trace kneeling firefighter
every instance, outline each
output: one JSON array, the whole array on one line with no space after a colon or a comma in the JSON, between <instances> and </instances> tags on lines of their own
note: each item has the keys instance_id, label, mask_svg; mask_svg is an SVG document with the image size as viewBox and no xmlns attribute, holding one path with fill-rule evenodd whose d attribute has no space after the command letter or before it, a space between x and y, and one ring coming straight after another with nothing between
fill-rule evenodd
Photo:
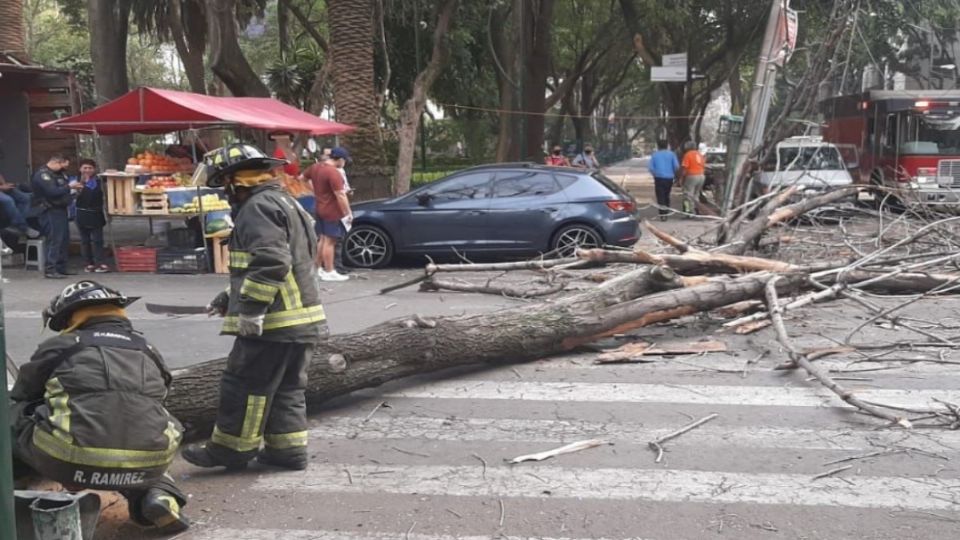
<instances>
[{"instance_id":1,"label":"kneeling firefighter","mask_svg":"<svg viewBox=\"0 0 960 540\"><path fill-rule=\"evenodd\" d=\"M211 438L206 444L187 446L181 453L186 461L201 467L244 468L253 457L263 464L294 470L307 468L306 366L315 345L326 334L325 315L320 299L315 263L317 242L313 219L282 187L272 170L285 163L248 144L233 144L208 153L196 177L211 187L224 186L233 208L235 226L229 241L230 286L207 306L211 315L225 316L221 334L236 336L221 382L218 414Z\"/></svg>"},{"instance_id":2,"label":"kneeling firefighter","mask_svg":"<svg viewBox=\"0 0 960 540\"><path fill-rule=\"evenodd\" d=\"M43 312L45 326L62 333L43 342L22 370L11 392L14 468L16 477L38 474L61 483L68 489L118 490L128 501L130 517L140 525L157 527L165 534L186 530L190 524L179 508L187 501L166 472L181 441L182 426L163 406L172 378L157 350L135 331L123 308L137 300L89 279L67 286Z\"/></svg>"}]
</instances>

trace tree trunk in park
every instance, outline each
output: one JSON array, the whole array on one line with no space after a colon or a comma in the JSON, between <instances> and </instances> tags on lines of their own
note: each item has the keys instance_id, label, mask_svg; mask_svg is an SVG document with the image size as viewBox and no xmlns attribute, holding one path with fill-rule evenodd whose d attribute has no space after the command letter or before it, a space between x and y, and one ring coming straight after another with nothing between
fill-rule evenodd
<instances>
[{"instance_id":1,"label":"tree trunk in park","mask_svg":"<svg viewBox=\"0 0 960 540\"><path fill-rule=\"evenodd\" d=\"M515 99L517 72L511 68L516 64L512 60L516 49L512 34L505 29L509 18L509 9L502 11L493 8L490 13L489 24L490 46L491 52L495 57L497 86L499 94L498 133L497 144L495 154L495 161L500 162L519 160L518 149L514 135L513 125L514 121L514 110L518 109Z\"/></svg>"},{"instance_id":2,"label":"tree trunk in park","mask_svg":"<svg viewBox=\"0 0 960 540\"><path fill-rule=\"evenodd\" d=\"M192 1L170 0L167 14L170 33L179 56L184 66L184 70L192 92L202 94L206 94L206 85L204 59L207 31L204 19L204 12L198 4Z\"/></svg>"},{"instance_id":3,"label":"tree trunk in park","mask_svg":"<svg viewBox=\"0 0 960 540\"><path fill-rule=\"evenodd\" d=\"M330 55L334 92L335 111L337 121L354 126L355 130L341 137L341 142L351 153L355 165L349 170L351 184L360 199L387 196L392 192L389 169L386 165L386 157L380 125L380 118L375 80L375 37L373 0L329 0L327 6L330 28Z\"/></svg>"},{"instance_id":4,"label":"tree trunk in park","mask_svg":"<svg viewBox=\"0 0 960 540\"><path fill-rule=\"evenodd\" d=\"M88 0L87 6L89 23L92 29L105 28L111 31L90 31L91 56L93 60L95 86L97 94L97 103L101 104L121 96L129 91L126 54L127 50L128 23L131 10L131 0ZM131 152L130 145L133 137L127 135L105 137L101 138L101 153L98 158L101 168L122 168Z\"/></svg>"},{"instance_id":5,"label":"tree trunk in park","mask_svg":"<svg viewBox=\"0 0 960 540\"><path fill-rule=\"evenodd\" d=\"M269 97L270 93L265 84L253 70L246 59L239 45L236 15L236 0L206 0L210 62L211 69L235 97Z\"/></svg>"},{"instance_id":6,"label":"tree trunk in park","mask_svg":"<svg viewBox=\"0 0 960 540\"><path fill-rule=\"evenodd\" d=\"M397 133L399 145L396 183L394 187L394 196L406 193L410 188L418 132L421 127L420 120L426 104L428 92L440 74L449 57L449 45L447 38L457 6L459 0L446 0L438 12L436 26L433 35L433 48L429 62L421 73L415 79L411 97L406 101L400 115L400 126Z\"/></svg>"},{"instance_id":7,"label":"tree trunk in park","mask_svg":"<svg viewBox=\"0 0 960 540\"><path fill-rule=\"evenodd\" d=\"M523 111L531 114L526 114L526 155L520 158L526 160L541 161L544 138L546 103L546 81L551 62L552 44L550 31L553 20L553 0L527 0L523 2L525 9L523 16L524 26L525 75L523 102Z\"/></svg>"}]
</instances>

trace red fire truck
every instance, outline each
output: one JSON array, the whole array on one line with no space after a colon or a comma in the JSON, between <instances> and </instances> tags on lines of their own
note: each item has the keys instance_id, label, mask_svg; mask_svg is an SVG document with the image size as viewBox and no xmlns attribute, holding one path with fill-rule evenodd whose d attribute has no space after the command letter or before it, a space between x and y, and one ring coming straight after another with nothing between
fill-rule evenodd
<instances>
[{"instance_id":1,"label":"red fire truck","mask_svg":"<svg viewBox=\"0 0 960 540\"><path fill-rule=\"evenodd\" d=\"M957 205L960 201L960 90L910 90L902 91L872 90L860 94L830 98L820 103L825 122L823 136L825 140L839 144L849 144L859 149L859 182L883 188L901 203L908 205ZM875 196L884 192L877 190Z\"/></svg>"}]
</instances>

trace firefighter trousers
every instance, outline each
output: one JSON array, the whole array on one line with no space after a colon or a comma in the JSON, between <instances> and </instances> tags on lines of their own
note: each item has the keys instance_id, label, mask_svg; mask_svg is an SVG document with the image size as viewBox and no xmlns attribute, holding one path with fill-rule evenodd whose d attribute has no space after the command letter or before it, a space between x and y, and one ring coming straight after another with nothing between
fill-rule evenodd
<instances>
[{"instance_id":1,"label":"firefighter trousers","mask_svg":"<svg viewBox=\"0 0 960 540\"><path fill-rule=\"evenodd\" d=\"M142 513L141 502L150 489L158 489L173 497L181 507L186 505L187 499L168 474L155 471L147 471L111 469L101 469L84 465L73 464L55 459L33 445L33 433L36 425L30 416L22 416L19 418L15 417L11 428L13 440L13 471L15 480L22 481L31 476L37 476L60 482L69 491L79 491L84 489L105 490L116 490L127 499L131 519L139 525L148 526L153 525ZM20 412L15 405L14 414Z\"/></svg>"},{"instance_id":2,"label":"firefighter trousers","mask_svg":"<svg viewBox=\"0 0 960 540\"><path fill-rule=\"evenodd\" d=\"M312 348L311 344L277 342L245 337L237 337L231 350L221 382L219 407L215 427L207 448L224 465L240 465L256 457L263 445L264 451L280 459L306 458L307 449L307 427L305 394L308 353Z\"/></svg>"}]
</instances>

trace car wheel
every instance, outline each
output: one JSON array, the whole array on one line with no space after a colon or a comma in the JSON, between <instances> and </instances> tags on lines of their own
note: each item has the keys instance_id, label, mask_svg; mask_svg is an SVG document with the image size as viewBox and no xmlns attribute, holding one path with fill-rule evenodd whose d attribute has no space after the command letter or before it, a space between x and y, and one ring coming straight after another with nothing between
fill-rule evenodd
<instances>
[{"instance_id":1,"label":"car wheel","mask_svg":"<svg viewBox=\"0 0 960 540\"><path fill-rule=\"evenodd\" d=\"M591 249L601 247L603 242L596 230L587 225L577 224L566 226L557 231L554 237L551 248L558 256L562 258L575 256L577 249Z\"/></svg>"},{"instance_id":2,"label":"car wheel","mask_svg":"<svg viewBox=\"0 0 960 540\"><path fill-rule=\"evenodd\" d=\"M343 253L347 263L351 266L362 268L380 268L388 265L393 256L393 247L391 239L383 229L369 225L359 225L352 228L344 240Z\"/></svg>"}]
</instances>

